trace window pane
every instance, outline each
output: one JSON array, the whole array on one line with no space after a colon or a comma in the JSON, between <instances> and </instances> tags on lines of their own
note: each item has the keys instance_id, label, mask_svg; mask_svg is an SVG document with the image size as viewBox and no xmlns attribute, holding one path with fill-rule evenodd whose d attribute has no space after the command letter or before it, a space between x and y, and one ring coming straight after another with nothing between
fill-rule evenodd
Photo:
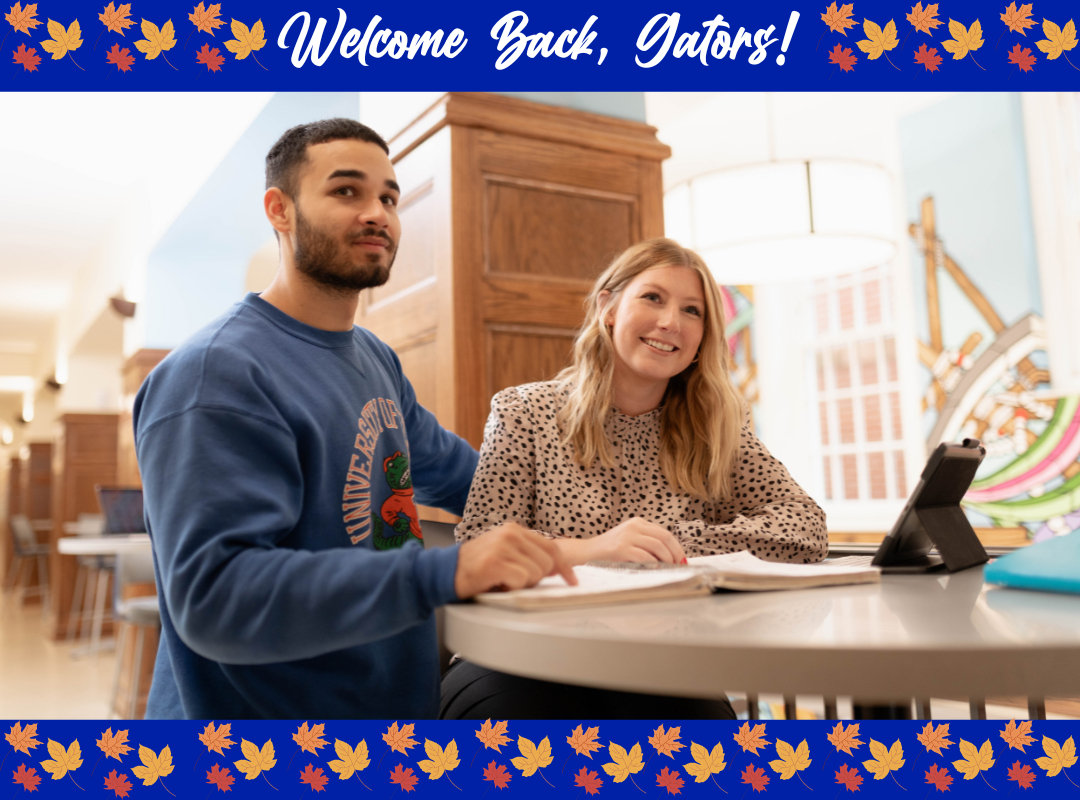
<instances>
[{"instance_id":1,"label":"window pane","mask_svg":"<svg viewBox=\"0 0 1080 800\"><path fill-rule=\"evenodd\" d=\"M853 408L853 401L849 398L844 398L837 401L837 408L840 439L841 443L847 444L854 443L855 439L855 426Z\"/></svg>"},{"instance_id":2,"label":"window pane","mask_svg":"<svg viewBox=\"0 0 1080 800\"><path fill-rule=\"evenodd\" d=\"M850 361L847 346L843 346L832 349L832 358L835 388L842 389L851 387Z\"/></svg>"},{"instance_id":3,"label":"window pane","mask_svg":"<svg viewBox=\"0 0 1080 800\"><path fill-rule=\"evenodd\" d=\"M895 340L892 336L884 339L884 346L886 366L886 379L889 381L898 381L895 345Z\"/></svg>"},{"instance_id":4,"label":"window pane","mask_svg":"<svg viewBox=\"0 0 1080 800\"><path fill-rule=\"evenodd\" d=\"M867 453L867 463L869 476L870 490L870 497L873 499L885 499L887 495L886 486L885 461L885 455L881 452Z\"/></svg>"},{"instance_id":5,"label":"window pane","mask_svg":"<svg viewBox=\"0 0 1080 800\"><path fill-rule=\"evenodd\" d=\"M816 310L816 318L817 334L827 333L829 329L828 306L828 295L823 293L817 295L815 300Z\"/></svg>"},{"instance_id":6,"label":"window pane","mask_svg":"<svg viewBox=\"0 0 1080 800\"><path fill-rule=\"evenodd\" d=\"M878 280L874 279L863 284L864 306L866 323L870 325L881 323L881 299L880 284Z\"/></svg>"},{"instance_id":7,"label":"window pane","mask_svg":"<svg viewBox=\"0 0 1080 800\"><path fill-rule=\"evenodd\" d=\"M882 421L880 396L876 395L863 397L863 407L865 430L865 440L869 442L877 442L883 440Z\"/></svg>"},{"instance_id":8,"label":"window pane","mask_svg":"<svg viewBox=\"0 0 1080 800\"><path fill-rule=\"evenodd\" d=\"M820 423L821 435L821 443L824 445L829 445L827 404L824 402L820 402L819 405Z\"/></svg>"},{"instance_id":9,"label":"window pane","mask_svg":"<svg viewBox=\"0 0 1080 800\"><path fill-rule=\"evenodd\" d=\"M841 457L842 461L844 490L844 498L850 500L858 500L858 487L856 457L854 454L846 454Z\"/></svg>"},{"instance_id":10,"label":"window pane","mask_svg":"<svg viewBox=\"0 0 1080 800\"><path fill-rule=\"evenodd\" d=\"M839 309L840 327L844 330L852 329L854 326L854 303L853 288L850 286L839 289L837 294Z\"/></svg>"},{"instance_id":11,"label":"window pane","mask_svg":"<svg viewBox=\"0 0 1080 800\"><path fill-rule=\"evenodd\" d=\"M823 460L825 495L826 499L831 500L833 499L832 483L831 460L829 456L825 456Z\"/></svg>"},{"instance_id":12,"label":"window pane","mask_svg":"<svg viewBox=\"0 0 1080 800\"><path fill-rule=\"evenodd\" d=\"M902 440L902 427L899 394L898 392L891 392L889 396L892 427L892 439L897 440Z\"/></svg>"},{"instance_id":13,"label":"window pane","mask_svg":"<svg viewBox=\"0 0 1080 800\"><path fill-rule=\"evenodd\" d=\"M907 495L904 453L901 451L894 451L894 464L897 486L897 497L906 499Z\"/></svg>"},{"instance_id":14,"label":"window pane","mask_svg":"<svg viewBox=\"0 0 1080 800\"><path fill-rule=\"evenodd\" d=\"M823 392L825 391L825 369L823 352L818 351L815 356L817 381L818 391Z\"/></svg>"},{"instance_id":15,"label":"window pane","mask_svg":"<svg viewBox=\"0 0 1080 800\"><path fill-rule=\"evenodd\" d=\"M862 385L875 385L878 381L878 371L876 345L874 340L859 342L857 346L860 374L860 380Z\"/></svg>"}]
</instances>

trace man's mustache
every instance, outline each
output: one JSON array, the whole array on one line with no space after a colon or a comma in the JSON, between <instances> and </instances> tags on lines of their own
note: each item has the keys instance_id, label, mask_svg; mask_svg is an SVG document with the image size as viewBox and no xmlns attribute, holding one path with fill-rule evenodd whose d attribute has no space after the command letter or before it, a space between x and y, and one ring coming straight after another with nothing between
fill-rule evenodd
<instances>
[{"instance_id":1,"label":"man's mustache","mask_svg":"<svg viewBox=\"0 0 1080 800\"><path fill-rule=\"evenodd\" d=\"M375 237L384 238L392 249L395 244L394 242L385 231L374 228L366 228L350 236L350 243L363 238Z\"/></svg>"}]
</instances>

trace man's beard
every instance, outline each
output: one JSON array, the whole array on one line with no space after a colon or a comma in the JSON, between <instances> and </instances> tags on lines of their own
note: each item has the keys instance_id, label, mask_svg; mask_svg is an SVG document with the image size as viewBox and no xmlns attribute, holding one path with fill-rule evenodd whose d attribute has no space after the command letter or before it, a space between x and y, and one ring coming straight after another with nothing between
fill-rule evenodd
<instances>
[{"instance_id":1,"label":"man's beard","mask_svg":"<svg viewBox=\"0 0 1080 800\"><path fill-rule=\"evenodd\" d=\"M381 230L371 227L365 228L352 235L352 239L376 236L387 240L386 254L389 258L386 264L380 263L384 255L373 251L365 254L367 262L357 265L347 250L348 244L338 241L312 225L297 206L297 241L294 258L297 269L322 287L342 292L351 292L381 286L387 282L396 253L396 244Z\"/></svg>"}]
</instances>

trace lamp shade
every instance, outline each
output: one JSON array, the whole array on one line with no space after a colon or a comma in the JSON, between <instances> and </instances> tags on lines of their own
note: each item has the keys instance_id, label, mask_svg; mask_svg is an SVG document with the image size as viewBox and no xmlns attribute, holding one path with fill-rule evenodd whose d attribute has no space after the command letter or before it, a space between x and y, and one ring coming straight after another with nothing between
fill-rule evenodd
<instances>
[{"instance_id":1,"label":"lamp shade","mask_svg":"<svg viewBox=\"0 0 1080 800\"><path fill-rule=\"evenodd\" d=\"M753 284L804 279L868 268L888 261L896 251L891 180L883 168L863 162L836 160L814 160L766 163L725 169L701 175L671 188L665 195L665 222L668 235L700 253L722 284Z\"/></svg>"}]
</instances>

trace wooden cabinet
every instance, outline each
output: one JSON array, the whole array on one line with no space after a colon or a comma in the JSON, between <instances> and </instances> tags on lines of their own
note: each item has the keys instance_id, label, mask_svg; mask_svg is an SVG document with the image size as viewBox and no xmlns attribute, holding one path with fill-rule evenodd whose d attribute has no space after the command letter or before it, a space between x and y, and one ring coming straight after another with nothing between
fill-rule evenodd
<instances>
[{"instance_id":1,"label":"wooden cabinet","mask_svg":"<svg viewBox=\"0 0 1080 800\"><path fill-rule=\"evenodd\" d=\"M648 125L487 94L448 93L389 144L403 194L399 207L403 230L398 255L388 284L364 292L356 320L395 349L422 405L433 411L443 425L479 448L492 395L505 387L550 378L566 364L576 330L584 317L583 302L594 280L613 257L638 240L663 235L661 161L671 154ZM420 509L423 519L453 519L433 509Z\"/></svg>"},{"instance_id":2,"label":"wooden cabinet","mask_svg":"<svg viewBox=\"0 0 1080 800\"><path fill-rule=\"evenodd\" d=\"M22 475L22 460L17 456L12 456L9 463L9 469L7 475L7 511L8 517L22 512L22 493L21 489ZM3 533L3 540L0 552L3 557L0 567L0 580L4 581L2 588L6 591L8 573L14 558L14 550L13 535L9 526L8 518L0 520L0 529Z\"/></svg>"}]
</instances>

